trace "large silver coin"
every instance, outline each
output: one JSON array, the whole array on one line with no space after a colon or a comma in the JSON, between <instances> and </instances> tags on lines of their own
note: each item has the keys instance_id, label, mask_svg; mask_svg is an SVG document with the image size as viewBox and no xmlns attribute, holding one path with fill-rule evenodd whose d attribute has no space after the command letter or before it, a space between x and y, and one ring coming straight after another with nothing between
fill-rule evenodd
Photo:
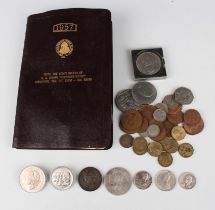
<instances>
[{"instance_id":1,"label":"large silver coin","mask_svg":"<svg viewBox=\"0 0 215 210\"><path fill-rule=\"evenodd\" d=\"M137 56L136 63L137 69L142 73L146 75L151 75L155 74L160 70L161 66L161 61L160 57L156 54L151 52L142 52Z\"/></svg>"},{"instance_id":2,"label":"large silver coin","mask_svg":"<svg viewBox=\"0 0 215 210\"><path fill-rule=\"evenodd\" d=\"M194 176L195 175L189 172L185 172L180 175L178 180L181 187L185 189L192 189L196 184L196 177Z\"/></svg>"},{"instance_id":3,"label":"large silver coin","mask_svg":"<svg viewBox=\"0 0 215 210\"><path fill-rule=\"evenodd\" d=\"M160 190L165 191L169 191L173 189L175 187L176 183L176 178L175 176L171 171L167 170L162 170L158 172L155 177L155 184Z\"/></svg>"},{"instance_id":4,"label":"large silver coin","mask_svg":"<svg viewBox=\"0 0 215 210\"><path fill-rule=\"evenodd\" d=\"M120 167L116 167L108 171L104 178L104 183L106 188L111 194L118 195L122 195L126 193L130 188L132 184L132 178L129 172L125 169Z\"/></svg>"},{"instance_id":5,"label":"large silver coin","mask_svg":"<svg viewBox=\"0 0 215 210\"><path fill-rule=\"evenodd\" d=\"M175 101L179 103L180 104L184 105L192 103L192 102L194 98L193 94L191 90L185 87L181 87L177 89L176 88L174 95Z\"/></svg>"},{"instance_id":6,"label":"large silver coin","mask_svg":"<svg viewBox=\"0 0 215 210\"><path fill-rule=\"evenodd\" d=\"M117 94L115 98L115 102L118 109L123 112L131 109L136 110L140 109L144 106L140 104L139 104L134 100L132 96L132 92L131 89L127 89L123 90L118 93Z\"/></svg>"},{"instance_id":7,"label":"large silver coin","mask_svg":"<svg viewBox=\"0 0 215 210\"><path fill-rule=\"evenodd\" d=\"M46 183L46 176L43 170L37 166L29 166L25 168L24 168L21 173L20 176L20 184L23 190L24 190L27 192L37 192L41 191L44 187Z\"/></svg>"},{"instance_id":8,"label":"large silver coin","mask_svg":"<svg viewBox=\"0 0 215 210\"><path fill-rule=\"evenodd\" d=\"M149 188L152 183L152 178L150 174L146 171L140 171L136 173L133 180L134 185L138 188L144 190L148 188Z\"/></svg>"},{"instance_id":9,"label":"large silver coin","mask_svg":"<svg viewBox=\"0 0 215 210\"><path fill-rule=\"evenodd\" d=\"M59 167L55 169L54 170L51 175L51 182L54 187L58 190L65 190L69 189L72 185L74 179L73 176L72 172L68 168L64 167Z\"/></svg>"},{"instance_id":10,"label":"large silver coin","mask_svg":"<svg viewBox=\"0 0 215 210\"><path fill-rule=\"evenodd\" d=\"M132 95L135 101L139 104L150 104L156 99L157 95L157 91L154 85L148 82L139 82L135 84L132 89Z\"/></svg>"}]
</instances>

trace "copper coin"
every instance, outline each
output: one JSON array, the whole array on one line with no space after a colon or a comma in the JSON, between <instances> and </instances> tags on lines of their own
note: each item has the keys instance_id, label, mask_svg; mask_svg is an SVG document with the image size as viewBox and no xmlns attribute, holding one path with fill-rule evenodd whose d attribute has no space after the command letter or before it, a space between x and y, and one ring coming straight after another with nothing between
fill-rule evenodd
<instances>
[{"instance_id":1,"label":"copper coin","mask_svg":"<svg viewBox=\"0 0 215 210\"><path fill-rule=\"evenodd\" d=\"M154 112L157 108L155 106L151 105L145 105L144 107L139 110L139 111L142 115L142 116L148 120L149 121L153 119L153 114Z\"/></svg>"},{"instance_id":2,"label":"copper coin","mask_svg":"<svg viewBox=\"0 0 215 210\"><path fill-rule=\"evenodd\" d=\"M180 145L179 146L178 150L180 155L185 158L187 158L193 155L194 150L191 144L187 143L184 143Z\"/></svg>"},{"instance_id":3,"label":"copper coin","mask_svg":"<svg viewBox=\"0 0 215 210\"><path fill-rule=\"evenodd\" d=\"M196 110L194 109L191 109L187 110L184 114L184 122L189 125L194 125L199 123L201 119L200 113Z\"/></svg>"},{"instance_id":4,"label":"copper coin","mask_svg":"<svg viewBox=\"0 0 215 210\"><path fill-rule=\"evenodd\" d=\"M162 145L160 143L156 142L151 142L150 144L149 142L148 149L148 153L152 156L157 157L162 153L163 149Z\"/></svg>"},{"instance_id":5,"label":"copper coin","mask_svg":"<svg viewBox=\"0 0 215 210\"><path fill-rule=\"evenodd\" d=\"M134 153L136 153L138 155L142 155L146 153L147 151L147 147L148 147L146 139L143 137L138 137L134 139L133 144L133 149Z\"/></svg>"},{"instance_id":6,"label":"copper coin","mask_svg":"<svg viewBox=\"0 0 215 210\"><path fill-rule=\"evenodd\" d=\"M181 111L183 106L180 104L179 104L173 109L169 108L168 114L175 114L180 111Z\"/></svg>"},{"instance_id":7,"label":"copper coin","mask_svg":"<svg viewBox=\"0 0 215 210\"><path fill-rule=\"evenodd\" d=\"M174 114L167 114L167 117L168 121L175 125L179 125L177 124L182 123L183 119L183 112L181 111L179 111Z\"/></svg>"},{"instance_id":8,"label":"copper coin","mask_svg":"<svg viewBox=\"0 0 215 210\"><path fill-rule=\"evenodd\" d=\"M158 161L161 166L166 167L167 167L171 165L173 161L173 158L171 154L167 152L162 152L158 157Z\"/></svg>"},{"instance_id":9,"label":"copper coin","mask_svg":"<svg viewBox=\"0 0 215 210\"><path fill-rule=\"evenodd\" d=\"M167 152L172 153L176 153L174 152L178 151L178 143L175 139L171 138L167 138L167 136L164 140L160 141L161 145L162 145L164 150Z\"/></svg>"},{"instance_id":10,"label":"copper coin","mask_svg":"<svg viewBox=\"0 0 215 210\"><path fill-rule=\"evenodd\" d=\"M121 121L119 124L120 129L127 134L132 134L136 132L128 130L127 130L121 125Z\"/></svg>"},{"instance_id":11,"label":"copper coin","mask_svg":"<svg viewBox=\"0 0 215 210\"><path fill-rule=\"evenodd\" d=\"M172 137L176 140L179 141L185 138L186 134L185 129L183 127L179 126L175 126L175 128L174 126L171 132Z\"/></svg>"},{"instance_id":12,"label":"copper coin","mask_svg":"<svg viewBox=\"0 0 215 210\"><path fill-rule=\"evenodd\" d=\"M160 131L159 135L155 137L152 137L150 138L154 141L160 141L166 138L166 130L164 126L158 126L160 127Z\"/></svg>"},{"instance_id":13,"label":"copper coin","mask_svg":"<svg viewBox=\"0 0 215 210\"><path fill-rule=\"evenodd\" d=\"M163 124L165 128L166 132L166 136L169 137L171 137L171 131L174 126L174 125L167 120L163 122Z\"/></svg>"},{"instance_id":14,"label":"copper coin","mask_svg":"<svg viewBox=\"0 0 215 210\"><path fill-rule=\"evenodd\" d=\"M143 120L142 125L138 131L138 133L143 133L147 130L148 126L148 120L145 118L143 118Z\"/></svg>"},{"instance_id":15,"label":"copper coin","mask_svg":"<svg viewBox=\"0 0 215 210\"><path fill-rule=\"evenodd\" d=\"M185 123L184 122L184 126L183 124L185 130L188 134L193 135L200 133L204 128L204 121L201 119L199 123L195 125L189 125Z\"/></svg>"},{"instance_id":16,"label":"copper coin","mask_svg":"<svg viewBox=\"0 0 215 210\"><path fill-rule=\"evenodd\" d=\"M128 148L132 146L133 140L134 139L131 135L127 134L125 134L121 136L119 140L121 146L125 148Z\"/></svg>"}]
</instances>

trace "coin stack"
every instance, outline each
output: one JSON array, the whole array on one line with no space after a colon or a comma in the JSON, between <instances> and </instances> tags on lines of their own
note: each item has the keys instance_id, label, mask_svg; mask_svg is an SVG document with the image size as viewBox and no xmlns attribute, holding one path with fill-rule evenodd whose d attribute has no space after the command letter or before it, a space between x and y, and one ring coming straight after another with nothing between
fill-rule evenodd
<instances>
[{"instance_id":1,"label":"coin stack","mask_svg":"<svg viewBox=\"0 0 215 210\"><path fill-rule=\"evenodd\" d=\"M148 82L139 82L134 85L133 88L121 91L116 95L115 101L118 108L122 113L119 124L121 130L126 133L120 137L120 145L126 148L132 147L134 152L138 155L142 155L147 152L152 156L157 157L160 165L164 167L168 167L172 164L173 160L171 153L174 153L178 151L181 156L186 158L192 156L194 150L191 144L187 143L179 144L178 142L182 140L186 137L186 134L193 135L200 133L204 127L204 122L199 112L194 109L189 109L184 112L182 110L183 106L191 103L194 98L193 94L190 89L184 87L180 87L175 90L173 94L165 96L162 102L151 106L151 104L155 99L157 95L156 87ZM139 137L134 138L131 134L139 133Z\"/></svg>"}]
</instances>

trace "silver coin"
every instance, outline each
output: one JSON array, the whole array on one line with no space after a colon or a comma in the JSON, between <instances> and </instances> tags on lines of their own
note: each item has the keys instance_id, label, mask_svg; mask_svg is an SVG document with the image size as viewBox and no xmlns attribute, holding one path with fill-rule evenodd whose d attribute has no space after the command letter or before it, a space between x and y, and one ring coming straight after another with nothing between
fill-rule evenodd
<instances>
[{"instance_id":1,"label":"silver coin","mask_svg":"<svg viewBox=\"0 0 215 210\"><path fill-rule=\"evenodd\" d=\"M51 175L51 182L54 187L58 190L65 190L69 189L72 185L74 179L73 176L72 172L66 167L59 167L55 169L54 170Z\"/></svg>"},{"instance_id":2,"label":"silver coin","mask_svg":"<svg viewBox=\"0 0 215 210\"><path fill-rule=\"evenodd\" d=\"M165 191L169 191L173 189L175 187L176 183L176 178L172 171L166 170L162 170L158 172L155 177L155 184L160 190Z\"/></svg>"},{"instance_id":3,"label":"silver coin","mask_svg":"<svg viewBox=\"0 0 215 210\"><path fill-rule=\"evenodd\" d=\"M175 101L179 103L180 104L184 105L192 103L192 102L194 98L193 94L191 90L185 87L179 87L181 88L177 88L175 91L174 95Z\"/></svg>"},{"instance_id":4,"label":"silver coin","mask_svg":"<svg viewBox=\"0 0 215 210\"><path fill-rule=\"evenodd\" d=\"M144 190L150 187L152 183L152 178L150 174L146 171L140 171L136 173L133 180L134 185L138 188Z\"/></svg>"},{"instance_id":5,"label":"silver coin","mask_svg":"<svg viewBox=\"0 0 215 210\"><path fill-rule=\"evenodd\" d=\"M167 105L169 109L174 109L179 105L175 100L173 96L174 95L166 95L163 100L162 102L166 104Z\"/></svg>"},{"instance_id":6,"label":"silver coin","mask_svg":"<svg viewBox=\"0 0 215 210\"><path fill-rule=\"evenodd\" d=\"M195 175L189 172L185 172L180 175L178 180L181 187L185 189L192 189L196 184L196 177L194 176Z\"/></svg>"},{"instance_id":7,"label":"silver coin","mask_svg":"<svg viewBox=\"0 0 215 210\"><path fill-rule=\"evenodd\" d=\"M24 191L29 192L37 192L41 191L44 187L46 183L46 176L44 172L40 167L36 166L29 166L25 168L24 168L21 173L20 176L20 180L19 178L20 184L21 186Z\"/></svg>"},{"instance_id":8,"label":"silver coin","mask_svg":"<svg viewBox=\"0 0 215 210\"><path fill-rule=\"evenodd\" d=\"M168 106L164 103L157 103L155 106L159 109L160 109L166 112L167 114L168 112Z\"/></svg>"},{"instance_id":9,"label":"silver coin","mask_svg":"<svg viewBox=\"0 0 215 210\"><path fill-rule=\"evenodd\" d=\"M108 171L104 178L104 183L106 188L111 194L118 195L122 195L126 193L130 188L132 184L132 178L129 172L125 169L120 167L115 167L117 168L112 168L112 169Z\"/></svg>"},{"instance_id":10,"label":"silver coin","mask_svg":"<svg viewBox=\"0 0 215 210\"><path fill-rule=\"evenodd\" d=\"M153 114L154 119L159 122L164 122L166 119L166 112L164 110L160 109L156 109Z\"/></svg>"},{"instance_id":11,"label":"silver coin","mask_svg":"<svg viewBox=\"0 0 215 210\"><path fill-rule=\"evenodd\" d=\"M118 109L123 112L131 109L137 110L142 108L144 106L140 104L139 104L133 99L132 94L132 90L130 89L127 89L123 90L118 93L117 94L115 98L115 102Z\"/></svg>"},{"instance_id":12,"label":"silver coin","mask_svg":"<svg viewBox=\"0 0 215 210\"><path fill-rule=\"evenodd\" d=\"M151 124L147 129L147 132L146 130L148 137L155 137L159 135L160 134L160 130L159 126L155 124Z\"/></svg>"},{"instance_id":13,"label":"silver coin","mask_svg":"<svg viewBox=\"0 0 215 210\"><path fill-rule=\"evenodd\" d=\"M156 99L157 95L157 91L154 85L148 82L139 82L135 84L132 89L132 95L135 101L140 104L150 104Z\"/></svg>"},{"instance_id":14,"label":"silver coin","mask_svg":"<svg viewBox=\"0 0 215 210\"><path fill-rule=\"evenodd\" d=\"M151 52L142 52L137 56L136 63L137 69L142 73L146 75L151 75L155 74L160 70L161 66L161 61L160 57L156 54Z\"/></svg>"}]
</instances>

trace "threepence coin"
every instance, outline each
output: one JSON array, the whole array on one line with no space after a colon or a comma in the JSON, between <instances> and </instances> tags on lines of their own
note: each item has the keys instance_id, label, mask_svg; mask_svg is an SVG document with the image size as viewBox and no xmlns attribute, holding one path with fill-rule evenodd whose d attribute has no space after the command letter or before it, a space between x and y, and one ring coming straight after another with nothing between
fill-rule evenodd
<instances>
[{"instance_id":1,"label":"threepence coin","mask_svg":"<svg viewBox=\"0 0 215 210\"><path fill-rule=\"evenodd\" d=\"M173 158L171 154L167 152L163 151L158 157L158 161L161 166L166 167L170 166L172 164L173 160Z\"/></svg>"},{"instance_id":2,"label":"threepence coin","mask_svg":"<svg viewBox=\"0 0 215 210\"><path fill-rule=\"evenodd\" d=\"M166 137L164 140L160 141L161 144L166 152L173 153L177 152L178 150L178 142L174 139L170 137Z\"/></svg>"},{"instance_id":3,"label":"threepence coin","mask_svg":"<svg viewBox=\"0 0 215 210\"><path fill-rule=\"evenodd\" d=\"M147 147L148 147L146 139L143 137L138 137L134 139L133 142L133 149L134 153L136 153L138 155L142 155L146 153L147 151Z\"/></svg>"},{"instance_id":4,"label":"threepence coin","mask_svg":"<svg viewBox=\"0 0 215 210\"><path fill-rule=\"evenodd\" d=\"M179 141L185 138L186 134L186 133L183 127L179 126L175 126L175 128L174 126L171 132L172 136L175 140Z\"/></svg>"},{"instance_id":5,"label":"threepence coin","mask_svg":"<svg viewBox=\"0 0 215 210\"><path fill-rule=\"evenodd\" d=\"M179 153L182 157L187 158L192 156L194 152L193 146L191 144L187 143L182 143L184 144L180 144L178 149Z\"/></svg>"},{"instance_id":6,"label":"threepence coin","mask_svg":"<svg viewBox=\"0 0 215 210\"><path fill-rule=\"evenodd\" d=\"M178 181L180 186L185 189L192 189L196 184L196 179L195 175L189 172L185 172L183 173L179 176L179 177Z\"/></svg>"},{"instance_id":7,"label":"threepence coin","mask_svg":"<svg viewBox=\"0 0 215 210\"><path fill-rule=\"evenodd\" d=\"M149 188L152 183L152 178L150 174L146 171L140 171L136 173L133 179L133 182L136 187L140 189L144 190L148 188Z\"/></svg>"},{"instance_id":8,"label":"threepence coin","mask_svg":"<svg viewBox=\"0 0 215 210\"><path fill-rule=\"evenodd\" d=\"M194 98L193 94L191 90L185 87L179 87L181 88L177 88L175 91L174 96L176 102L178 102L178 103L183 105L192 103L192 102Z\"/></svg>"},{"instance_id":9,"label":"threepence coin","mask_svg":"<svg viewBox=\"0 0 215 210\"><path fill-rule=\"evenodd\" d=\"M158 142L151 142L150 144L149 142L148 149L148 153L152 156L157 157L161 154L163 150L162 145Z\"/></svg>"}]
</instances>

